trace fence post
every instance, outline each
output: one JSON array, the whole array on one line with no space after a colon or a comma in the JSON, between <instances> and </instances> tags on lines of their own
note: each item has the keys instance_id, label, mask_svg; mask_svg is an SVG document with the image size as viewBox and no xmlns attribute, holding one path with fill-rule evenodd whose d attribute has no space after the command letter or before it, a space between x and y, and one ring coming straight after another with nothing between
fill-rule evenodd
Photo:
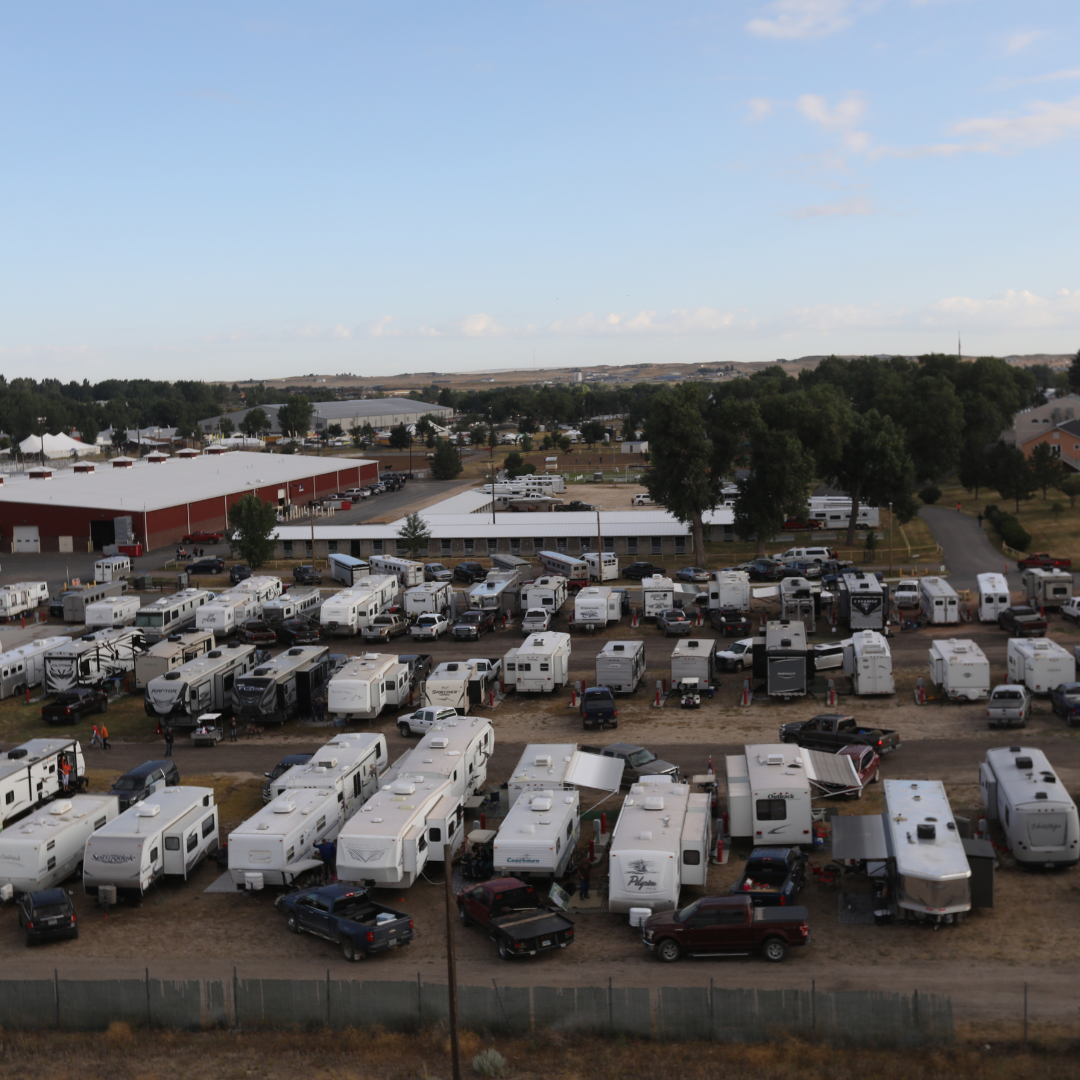
<instances>
[{"instance_id":1,"label":"fence post","mask_svg":"<svg viewBox=\"0 0 1080 1080\"><path fill-rule=\"evenodd\" d=\"M811 1029L812 1033L816 1038L816 979L812 979L811 1000Z\"/></svg>"},{"instance_id":2,"label":"fence post","mask_svg":"<svg viewBox=\"0 0 1080 1080\"><path fill-rule=\"evenodd\" d=\"M234 1028L239 1029L240 1025L238 991L238 979L236 966L234 964L233 981L233 1001L234 1023Z\"/></svg>"},{"instance_id":3,"label":"fence post","mask_svg":"<svg viewBox=\"0 0 1080 1080\"><path fill-rule=\"evenodd\" d=\"M56 1012L56 1027L58 1031L61 1026L61 1014L58 975L58 969L54 968L54 988ZM1026 983L1025 990L1026 992Z\"/></svg>"},{"instance_id":4,"label":"fence post","mask_svg":"<svg viewBox=\"0 0 1080 1080\"><path fill-rule=\"evenodd\" d=\"M151 1006L148 967L145 967L145 985L146 1003L147 1025L148 1029L152 1029Z\"/></svg>"}]
</instances>

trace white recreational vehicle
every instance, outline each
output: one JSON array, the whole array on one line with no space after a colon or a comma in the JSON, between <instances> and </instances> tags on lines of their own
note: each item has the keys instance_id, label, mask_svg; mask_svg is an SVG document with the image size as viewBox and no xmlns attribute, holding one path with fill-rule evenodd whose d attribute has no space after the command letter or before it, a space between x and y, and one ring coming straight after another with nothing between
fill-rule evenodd
<instances>
[{"instance_id":1,"label":"white recreational vehicle","mask_svg":"<svg viewBox=\"0 0 1080 1080\"><path fill-rule=\"evenodd\" d=\"M599 582L619 579L619 563L616 555L610 552L599 553L589 552L582 555L582 559L587 565L589 569L589 580Z\"/></svg>"},{"instance_id":2,"label":"white recreational vehicle","mask_svg":"<svg viewBox=\"0 0 1080 1080\"><path fill-rule=\"evenodd\" d=\"M0 586L0 619L12 619L36 608L42 603L47 603L49 598L47 584L43 582L22 582ZM40 593L44 589L44 598Z\"/></svg>"},{"instance_id":3,"label":"white recreational vehicle","mask_svg":"<svg viewBox=\"0 0 1080 1080\"><path fill-rule=\"evenodd\" d=\"M87 605L110 597L121 596L128 592L129 586L125 579L106 583L101 583L66 592L62 597L63 609L63 621L71 623L85 623L85 609ZM3 614L3 595L0 589L0 618Z\"/></svg>"},{"instance_id":4,"label":"white recreational vehicle","mask_svg":"<svg viewBox=\"0 0 1080 1080\"><path fill-rule=\"evenodd\" d=\"M1058 568L1033 568L1024 571L1021 579L1026 591L1028 603L1038 607L1056 610L1073 596L1073 577L1071 572Z\"/></svg>"},{"instance_id":5,"label":"white recreational vehicle","mask_svg":"<svg viewBox=\"0 0 1080 1080\"><path fill-rule=\"evenodd\" d=\"M746 571L723 570L711 573L707 589L709 598L708 605L710 609L735 609L741 611L749 611L751 595L749 575Z\"/></svg>"},{"instance_id":6,"label":"white recreational vehicle","mask_svg":"<svg viewBox=\"0 0 1080 1080\"><path fill-rule=\"evenodd\" d=\"M144 689L150 680L164 674L213 649L215 645L214 633L207 631L193 630L174 635L152 646L145 652L137 655L135 665L135 684L138 689Z\"/></svg>"},{"instance_id":7,"label":"white recreational vehicle","mask_svg":"<svg viewBox=\"0 0 1080 1080\"><path fill-rule=\"evenodd\" d=\"M91 835L86 844L83 862L83 884L87 893L95 896L102 885L115 885L119 893L141 896L162 876L168 875L187 879L218 845L218 812L212 788L183 786L160 789L122 813Z\"/></svg>"},{"instance_id":8,"label":"white recreational vehicle","mask_svg":"<svg viewBox=\"0 0 1080 1080\"><path fill-rule=\"evenodd\" d=\"M887 638L873 630L856 631L844 644L843 671L852 678L853 692L858 696L889 695L895 693L895 685L890 646Z\"/></svg>"},{"instance_id":9,"label":"white recreational vehicle","mask_svg":"<svg viewBox=\"0 0 1080 1080\"><path fill-rule=\"evenodd\" d=\"M522 609L540 608L554 614L563 608L568 596L568 581L564 576L554 575L537 579L522 589L521 598Z\"/></svg>"},{"instance_id":10,"label":"white recreational vehicle","mask_svg":"<svg viewBox=\"0 0 1080 1080\"><path fill-rule=\"evenodd\" d=\"M551 692L561 689L568 681L571 647L570 634L548 631L529 635L515 651L513 685L519 693L536 693Z\"/></svg>"},{"instance_id":11,"label":"white recreational vehicle","mask_svg":"<svg viewBox=\"0 0 1080 1080\"><path fill-rule=\"evenodd\" d=\"M851 499L834 496L811 496L808 507L810 519L821 521L823 526L831 530L847 528L850 522L851 512ZM877 527L880 523L880 511L878 507L865 506L860 503L856 518L857 527Z\"/></svg>"},{"instance_id":12,"label":"white recreational vehicle","mask_svg":"<svg viewBox=\"0 0 1080 1080\"><path fill-rule=\"evenodd\" d=\"M540 551L536 556L539 563L549 574L558 575L570 580L588 580L589 574L589 565L582 559L577 558L555 551Z\"/></svg>"},{"instance_id":13,"label":"white recreational vehicle","mask_svg":"<svg viewBox=\"0 0 1080 1080\"><path fill-rule=\"evenodd\" d=\"M195 628L198 609L214 599L214 594L206 589L188 588L169 596L160 598L143 607L137 612L134 625L143 635L147 644L152 644L182 630Z\"/></svg>"},{"instance_id":14,"label":"white recreational vehicle","mask_svg":"<svg viewBox=\"0 0 1080 1080\"><path fill-rule=\"evenodd\" d=\"M644 642L640 640L608 641L595 659L595 685L608 687L615 693L634 693L644 675L646 662Z\"/></svg>"},{"instance_id":15,"label":"white recreational vehicle","mask_svg":"<svg viewBox=\"0 0 1080 1080\"><path fill-rule=\"evenodd\" d=\"M576 744L528 744L507 784L507 804L512 807L521 795L528 792L573 790L584 787L615 793L620 789L624 764L620 758L608 757L580 750Z\"/></svg>"},{"instance_id":16,"label":"white recreational vehicle","mask_svg":"<svg viewBox=\"0 0 1080 1080\"><path fill-rule=\"evenodd\" d=\"M346 821L378 788L380 779L388 769L388 753L385 735L381 733L343 733L335 736L315 753L309 762L289 768L269 785L272 799L292 789L333 786L340 792L339 802L343 804Z\"/></svg>"},{"instance_id":17,"label":"white recreational vehicle","mask_svg":"<svg viewBox=\"0 0 1080 1080\"><path fill-rule=\"evenodd\" d=\"M226 711L255 724L275 723L281 724L298 716L312 715L314 697L329 677L329 650L326 646L309 645L292 647L249 672L237 675L227 696Z\"/></svg>"},{"instance_id":18,"label":"white recreational vehicle","mask_svg":"<svg viewBox=\"0 0 1080 1080\"><path fill-rule=\"evenodd\" d=\"M469 712L473 703L470 691L470 681L476 676L476 666L467 661L452 661L439 664L428 675L424 683L421 698L421 705L453 708L463 715Z\"/></svg>"},{"instance_id":19,"label":"white recreational vehicle","mask_svg":"<svg viewBox=\"0 0 1080 1080\"><path fill-rule=\"evenodd\" d=\"M1033 694L1047 695L1054 688L1064 683L1074 682L1076 678L1076 662L1072 653L1054 641L1045 638L1039 639L1009 638L1007 646L1007 660L1008 682L1024 684Z\"/></svg>"},{"instance_id":20,"label":"white recreational vehicle","mask_svg":"<svg viewBox=\"0 0 1080 1080\"><path fill-rule=\"evenodd\" d=\"M807 634L815 633L816 626L817 603L815 599L815 588L807 578L796 576L783 578L779 583L778 589L780 600L780 619L795 623L801 623Z\"/></svg>"},{"instance_id":21,"label":"white recreational vehicle","mask_svg":"<svg viewBox=\"0 0 1080 1080\"><path fill-rule=\"evenodd\" d=\"M670 610L676 606L675 599L676 588L673 580L659 575L642 578L641 584L642 592L642 612L644 618L654 618L665 610Z\"/></svg>"},{"instance_id":22,"label":"white recreational vehicle","mask_svg":"<svg viewBox=\"0 0 1080 1080\"><path fill-rule=\"evenodd\" d=\"M166 719L175 726L194 726L199 716L206 712L228 713L230 709L230 693L237 678L252 672L255 667L255 646L230 643L197 656L147 681L144 694L144 710L151 718Z\"/></svg>"},{"instance_id":23,"label":"white recreational vehicle","mask_svg":"<svg viewBox=\"0 0 1080 1080\"><path fill-rule=\"evenodd\" d=\"M26 818L0 833L0 886L9 883L18 894L48 889L60 884L74 873L83 860L85 845L91 834L115 818L120 813L117 796L100 795L75 795L57 799L32 816Z\"/></svg>"},{"instance_id":24,"label":"white recreational vehicle","mask_svg":"<svg viewBox=\"0 0 1080 1080\"><path fill-rule=\"evenodd\" d=\"M527 791L510 807L498 830L493 847L495 874L549 878L559 878L566 872L580 833L580 798L578 791L562 790Z\"/></svg>"},{"instance_id":25,"label":"white recreational vehicle","mask_svg":"<svg viewBox=\"0 0 1080 1080\"><path fill-rule=\"evenodd\" d=\"M134 671L135 657L144 650L142 633L136 627L95 631L48 651L44 658L44 686L46 694L55 694L80 687L96 686L107 679Z\"/></svg>"},{"instance_id":26,"label":"white recreational vehicle","mask_svg":"<svg viewBox=\"0 0 1080 1080\"><path fill-rule=\"evenodd\" d=\"M490 573L483 581L475 583L466 591L468 609L500 612L510 614L514 611L518 595L517 578L513 572Z\"/></svg>"},{"instance_id":27,"label":"white recreational vehicle","mask_svg":"<svg viewBox=\"0 0 1080 1080\"><path fill-rule=\"evenodd\" d=\"M375 719L390 702L391 693L387 689L388 683L396 698L400 698L400 681L403 674L397 670L403 667L406 684L408 679L408 667L399 663L397 655L390 654L366 653L350 660L332 676L327 688L326 714L329 718L345 722Z\"/></svg>"},{"instance_id":28,"label":"white recreational vehicle","mask_svg":"<svg viewBox=\"0 0 1080 1080\"><path fill-rule=\"evenodd\" d=\"M602 630L610 623L618 623L621 619L621 592L606 586L591 586L580 589L574 599L572 628L582 630Z\"/></svg>"},{"instance_id":29,"label":"white recreational vehicle","mask_svg":"<svg viewBox=\"0 0 1080 1080\"><path fill-rule=\"evenodd\" d=\"M982 650L972 639L950 639L933 641L929 654L930 679L942 688L949 699L973 701L985 700L990 694L990 667L989 662Z\"/></svg>"},{"instance_id":30,"label":"white recreational vehicle","mask_svg":"<svg viewBox=\"0 0 1080 1080\"><path fill-rule=\"evenodd\" d=\"M712 827L709 794L691 792L689 785L673 783L666 777L633 784L627 795L611 837L609 851L609 908L610 912L627 913L632 908L647 908L654 913L678 907L682 885L705 886L712 845Z\"/></svg>"},{"instance_id":31,"label":"white recreational vehicle","mask_svg":"<svg viewBox=\"0 0 1080 1080\"><path fill-rule=\"evenodd\" d=\"M920 581L920 607L927 621L933 625L944 625L960 623L959 602L958 595L952 587L943 577L926 577Z\"/></svg>"},{"instance_id":32,"label":"white recreational vehicle","mask_svg":"<svg viewBox=\"0 0 1080 1080\"><path fill-rule=\"evenodd\" d=\"M142 602L135 596L121 596L104 599L85 606L85 623L88 631L105 628L114 628L133 624Z\"/></svg>"},{"instance_id":33,"label":"white recreational vehicle","mask_svg":"<svg viewBox=\"0 0 1080 1080\"><path fill-rule=\"evenodd\" d=\"M354 636L393 603L398 590L397 578L379 575L362 578L353 586L330 596L323 604L320 610L320 624L323 632L337 636Z\"/></svg>"},{"instance_id":34,"label":"white recreational vehicle","mask_svg":"<svg viewBox=\"0 0 1080 1080\"><path fill-rule=\"evenodd\" d=\"M220 594L199 609L196 614L195 625L196 629L214 632L219 641L234 633L248 620L260 616L261 605L255 593L239 589L232 589Z\"/></svg>"},{"instance_id":35,"label":"white recreational vehicle","mask_svg":"<svg viewBox=\"0 0 1080 1080\"><path fill-rule=\"evenodd\" d=\"M128 577L131 573L131 559L125 555L114 555L105 557L94 562L94 582L110 582Z\"/></svg>"},{"instance_id":36,"label":"white recreational vehicle","mask_svg":"<svg viewBox=\"0 0 1080 1080\"><path fill-rule=\"evenodd\" d=\"M771 697L792 697L805 696L809 688L811 651L807 646L805 628L802 623L782 620L767 622L763 643L760 637L755 641L755 670L757 666L757 653L760 641L764 652L767 694Z\"/></svg>"},{"instance_id":37,"label":"white recreational vehicle","mask_svg":"<svg viewBox=\"0 0 1080 1080\"><path fill-rule=\"evenodd\" d=\"M79 741L70 739L40 739L30 740L0 755L0 829L23 814L61 794L63 789L60 766L62 760L66 760L71 768L69 783L73 790L81 786L81 781L85 774L85 762Z\"/></svg>"},{"instance_id":38,"label":"white recreational vehicle","mask_svg":"<svg viewBox=\"0 0 1080 1080\"><path fill-rule=\"evenodd\" d=\"M370 574L391 575L396 577L400 588L410 588L424 582L424 564L417 561L387 556L373 556L370 561Z\"/></svg>"},{"instance_id":39,"label":"white recreational vehicle","mask_svg":"<svg viewBox=\"0 0 1080 1080\"><path fill-rule=\"evenodd\" d=\"M874 574L856 571L844 573L841 577L838 586L841 618L846 618L852 630L883 630L888 622L888 589L882 585Z\"/></svg>"},{"instance_id":40,"label":"white recreational vehicle","mask_svg":"<svg viewBox=\"0 0 1080 1080\"><path fill-rule=\"evenodd\" d=\"M349 588L360 581L364 577L368 576L370 572L369 565L362 560L347 555L334 553L328 556L331 578Z\"/></svg>"},{"instance_id":41,"label":"white recreational vehicle","mask_svg":"<svg viewBox=\"0 0 1080 1080\"><path fill-rule=\"evenodd\" d=\"M284 595L285 587L280 577L271 575L253 576L243 579L234 585L234 589L251 593L256 597L260 605Z\"/></svg>"},{"instance_id":42,"label":"white recreational vehicle","mask_svg":"<svg viewBox=\"0 0 1080 1080\"><path fill-rule=\"evenodd\" d=\"M446 614L450 609L451 604L452 584L448 582L424 582L406 590L403 595L404 610L406 615L414 618L426 613L437 614Z\"/></svg>"},{"instance_id":43,"label":"white recreational vehicle","mask_svg":"<svg viewBox=\"0 0 1080 1080\"><path fill-rule=\"evenodd\" d=\"M971 907L970 883L971 871L943 784L939 781L885 780L882 818L887 853L895 862L895 901L907 920L949 923L963 919Z\"/></svg>"},{"instance_id":44,"label":"white recreational vehicle","mask_svg":"<svg viewBox=\"0 0 1080 1080\"><path fill-rule=\"evenodd\" d=\"M305 617L313 620L322 601L321 589L314 586L303 586L289 591L262 603L262 619L271 626L289 619Z\"/></svg>"},{"instance_id":45,"label":"white recreational vehicle","mask_svg":"<svg viewBox=\"0 0 1080 1080\"><path fill-rule=\"evenodd\" d=\"M452 794L463 799L470 797L483 787L487 779L487 763L494 749L494 732L490 721L481 718L460 716L456 719L442 720L428 731L414 748L396 761L388 775L390 780L406 772L412 776L422 774L450 780Z\"/></svg>"},{"instance_id":46,"label":"white recreational vehicle","mask_svg":"<svg viewBox=\"0 0 1080 1080\"><path fill-rule=\"evenodd\" d=\"M1000 823L1010 852L1019 864L1050 868L1073 866L1080 860L1080 824L1075 803L1053 770L1044 752L1036 748L1013 746L988 750L980 769L980 788L983 804L989 819Z\"/></svg>"},{"instance_id":47,"label":"white recreational vehicle","mask_svg":"<svg viewBox=\"0 0 1080 1080\"><path fill-rule=\"evenodd\" d=\"M1011 605L1010 591L1006 577L999 573L982 573L977 576L978 594L978 617L980 622L996 623L1000 614Z\"/></svg>"},{"instance_id":48,"label":"white recreational vehicle","mask_svg":"<svg viewBox=\"0 0 1080 1080\"><path fill-rule=\"evenodd\" d=\"M705 687L711 685L716 663L716 639L684 638L677 643L671 654L670 670L672 686L677 687L686 680L696 679L698 687Z\"/></svg>"},{"instance_id":49,"label":"white recreational vehicle","mask_svg":"<svg viewBox=\"0 0 1080 1080\"><path fill-rule=\"evenodd\" d=\"M7 651L0 655L0 700L24 692L29 688L40 684L44 681L45 662L44 657L48 652L71 641L71 637L61 636L54 636L40 639Z\"/></svg>"}]
</instances>

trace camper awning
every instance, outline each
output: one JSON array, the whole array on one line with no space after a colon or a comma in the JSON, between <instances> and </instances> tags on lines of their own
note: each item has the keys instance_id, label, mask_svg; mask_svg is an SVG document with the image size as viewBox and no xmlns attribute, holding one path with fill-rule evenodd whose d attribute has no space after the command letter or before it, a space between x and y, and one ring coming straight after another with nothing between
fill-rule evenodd
<instances>
[{"instance_id":1,"label":"camper awning","mask_svg":"<svg viewBox=\"0 0 1080 1080\"><path fill-rule=\"evenodd\" d=\"M861 786L852 758L846 755L837 755L815 750L803 749L801 755L805 772L812 785L821 792L827 794L835 794Z\"/></svg>"},{"instance_id":2,"label":"camper awning","mask_svg":"<svg viewBox=\"0 0 1080 1080\"><path fill-rule=\"evenodd\" d=\"M858 860L885 860L888 856L883 822L879 815L842 816L838 815L831 818L831 835L832 857L835 861Z\"/></svg>"},{"instance_id":3,"label":"camper awning","mask_svg":"<svg viewBox=\"0 0 1080 1080\"><path fill-rule=\"evenodd\" d=\"M779 596L779 587L774 585L759 588L755 588L751 590L754 599L765 599L774 598Z\"/></svg>"},{"instance_id":4,"label":"camper awning","mask_svg":"<svg viewBox=\"0 0 1080 1080\"><path fill-rule=\"evenodd\" d=\"M604 757L600 755L578 751L573 756L564 776L564 782L578 786L615 793L620 789L623 772L623 762L621 758Z\"/></svg>"}]
</instances>

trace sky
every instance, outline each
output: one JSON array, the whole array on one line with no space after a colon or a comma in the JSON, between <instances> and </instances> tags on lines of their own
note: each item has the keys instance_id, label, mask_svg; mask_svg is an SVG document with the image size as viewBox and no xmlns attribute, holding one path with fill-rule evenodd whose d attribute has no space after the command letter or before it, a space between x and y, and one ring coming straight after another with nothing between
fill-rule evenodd
<instances>
[{"instance_id":1,"label":"sky","mask_svg":"<svg viewBox=\"0 0 1080 1080\"><path fill-rule=\"evenodd\" d=\"M242 379L315 373L364 375L665 362L729 363L825 354L955 352L959 333L965 355L1071 352L1080 347L1080 263L1077 259L1080 99L1080 4L1059 0L761 0L487 3L70 3L0 7L0 214L0 372L9 377Z\"/></svg>"}]
</instances>

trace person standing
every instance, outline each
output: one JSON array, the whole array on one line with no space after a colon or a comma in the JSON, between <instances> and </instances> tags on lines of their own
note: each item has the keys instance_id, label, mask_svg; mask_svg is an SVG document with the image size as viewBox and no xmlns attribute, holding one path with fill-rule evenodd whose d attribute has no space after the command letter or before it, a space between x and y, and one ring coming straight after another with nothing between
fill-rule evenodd
<instances>
[{"instance_id":1,"label":"person standing","mask_svg":"<svg viewBox=\"0 0 1080 1080\"><path fill-rule=\"evenodd\" d=\"M582 857L578 865L579 883L579 898L583 900L589 899L591 872L591 864L587 854Z\"/></svg>"},{"instance_id":2,"label":"person standing","mask_svg":"<svg viewBox=\"0 0 1080 1080\"><path fill-rule=\"evenodd\" d=\"M324 864L323 877L324 882L329 882L333 874L336 857L336 845L330 838L325 838L315 846Z\"/></svg>"},{"instance_id":3,"label":"person standing","mask_svg":"<svg viewBox=\"0 0 1080 1080\"><path fill-rule=\"evenodd\" d=\"M171 724L166 726L165 731L166 756L171 758L173 756L174 734Z\"/></svg>"},{"instance_id":4,"label":"person standing","mask_svg":"<svg viewBox=\"0 0 1080 1080\"><path fill-rule=\"evenodd\" d=\"M230 719L230 738L233 743L237 742L237 721L235 715L232 715Z\"/></svg>"},{"instance_id":5,"label":"person standing","mask_svg":"<svg viewBox=\"0 0 1080 1080\"><path fill-rule=\"evenodd\" d=\"M107 727L103 721L100 728L100 735L103 749L109 749L109 735Z\"/></svg>"},{"instance_id":6,"label":"person standing","mask_svg":"<svg viewBox=\"0 0 1080 1080\"><path fill-rule=\"evenodd\" d=\"M95 746L102 747L101 738L97 724L92 725L92 734L90 742L90 748Z\"/></svg>"},{"instance_id":7,"label":"person standing","mask_svg":"<svg viewBox=\"0 0 1080 1080\"><path fill-rule=\"evenodd\" d=\"M70 786L70 778L72 769L70 763L66 757L62 757L60 767L62 786L64 794L68 794Z\"/></svg>"}]
</instances>

